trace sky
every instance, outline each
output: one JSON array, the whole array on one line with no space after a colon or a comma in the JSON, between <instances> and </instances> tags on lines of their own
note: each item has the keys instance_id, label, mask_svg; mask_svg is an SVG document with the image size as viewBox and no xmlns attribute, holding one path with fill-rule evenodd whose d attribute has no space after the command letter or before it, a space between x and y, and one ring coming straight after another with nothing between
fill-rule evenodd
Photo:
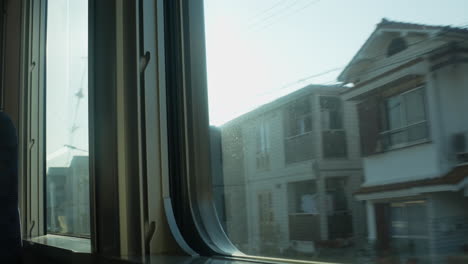
<instances>
[{"instance_id":1,"label":"sky","mask_svg":"<svg viewBox=\"0 0 468 264\"><path fill-rule=\"evenodd\" d=\"M267 102L310 84L331 84L336 82L336 78L373 31L382 18L396 21L437 25L468 26L468 0L308 0L205 0L205 22L207 57L207 70L210 116L210 124L220 125Z\"/></svg>"},{"instance_id":2,"label":"sky","mask_svg":"<svg viewBox=\"0 0 468 264\"><path fill-rule=\"evenodd\" d=\"M468 0L395 0L391 1L375 0L205 0L205 15L207 58L207 70L210 114L210 124L220 125L259 106L311 83L318 84L334 83L337 76L384 17L391 20L440 25L468 25ZM49 0L47 47L47 157L49 166L66 166L73 155L88 155L87 82L87 0ZM80 90L84 98L76 97Z\"/></svg>"},{"instance_id":3,"label":"sky","mask_svg":"<svg viewBox=\"0 0 468 264\"><path fill-rule=\"evenodd\" d=\"M47 167L67 167L73 156L88 156L88 132L89 128L88 121L88 62L87 58L88 52L88 27L87 0L48 0L47 21L46 62L46 139Z\"/></svg>"}]
</instances>

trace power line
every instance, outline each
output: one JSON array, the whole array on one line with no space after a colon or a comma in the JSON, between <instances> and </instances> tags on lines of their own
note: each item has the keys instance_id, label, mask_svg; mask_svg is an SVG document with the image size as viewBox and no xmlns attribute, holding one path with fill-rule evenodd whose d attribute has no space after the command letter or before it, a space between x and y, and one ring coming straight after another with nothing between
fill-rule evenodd
<instances>
[{"instance_id":1,"label":"power line","mask_svg":"<svg viewBox=\"0 0 468 264\"><path fill-rule=\"evenodd\" d=\"M279 90L283 89L281 88L286 88L296 84L298 84L305 81L325 75L329 73L343 69L345 67L336 67L322 72L305 77L293 82L287 84L282 86Z\"/></svg>"},{"instance_id":2,"label":"power line","mask_svg":"<svg viewBox=\"0 0 468 264\"><path fill-rule=\"evenodd\" d=\"M406 62L411 60L428 54L433 52L435 50L433 49L423 53L410 56L407 57L403 59L390 63L381 66L367 71L361 72L359 73L362 75L371 73L387 67ZM308 78L303 78L297 81L291 83L273 91L268 92L257 96L255 97L262 97L285 90L293 86L313 77L317 77L322 76L335 70L339 69L340 68L335 68L318 74L312 75ZM315 85L322 85L324 86L329 85L333 83L340 83L337 81L333 80L325 83L318 83ZM457 44L461 44L467 42L468 42L468 38L466 40L458 42ZM441 46L439 49L442 48Z\"/></svg>"},{"instance_id":3,"label":"power line","mask_svg":"<svg viewBox=\"0 0 468 264\"><path fill-rule=\"evenodd\" d=\"M345 68L353 65L359 63L357 62L352 63L338 67L331 68L322 72L311 75L289 83L282 86L278 89L262 94L256 97L262 97L273 93L282 91L293 86L314 78L320 77L335 71L341 70ZM359 74L367 74L381 69L387 67L406 61L419 56L423 56L425 54L421 54L417 55L412 55L412 57L403 59L392 63L375 68L370 71L362 72ZM420 44L424 42L432 40L441 37L451 32L446 31L439 34L407 45L408 47ZM366 59L373 60L387 55L388 54L385 52L382 53L368 58ZM455 26L451 25L450 27L453 27L457 29L464 29L468 28L468 26ZM467 39L463 41L459 43L462 43L468 41ZM339 82L337 81L332 81L327 83ZM322 83L316 85L327 85ZM315 1L317 2L321 0Z\"/></svg>"},{"instance_id":4,"label":"power line","mask_svg":"<svg viewBox=\"0 0 468 264\"><path fill-rule=\"evenodd\" d=\"M297 13L305 10L310 6L314 4L316 4L322 0L314 0L316 1L311 1L303 6L284 16L282 16L268 24L254 31L255 32L259 32L271 26L279 21Z\"/></svg>"},{"instance_id":5,"label":"power line","mask_svg":"<svg viewBox=\"0 0 468 264\"><path fill-rule=\"evenodd\" d=\"M359 62L356 62L338 67L332 68L319 73L313 74L295 81L286 84L277 89L261 94L255 97L262 97L267 96L274 93L282 91L311 79L323 76L332 72L344 69L358 63ZM391 62L373 69L366 71L360 72L360 74L368 74L393 65L405 62L418 57L423 56L434 51L433 49L423 53L413 54L411 56L405 57L397 61ZM450 31L445 31L437 35L407 45L407 47L413 46L428 41L435 39L450 33ZM367 59L371 60L376 59L382 56L386 56L386 52L368 58ZM333 83L340 83L335 79L325 83L317 83L317 85L327 85ZM454 29L464 29L468 28L468 26L458 26ZM457 43L460 44L468 41L468 39L466 39ZM448 28L454 27L453 25Z\"/></svg>"},{"instance_id":6,"label":"power line","mask_svg":"<svg viewBox=\"0 0 468 264\"><path fill-rule=\"evenodd\" d=\"M285 2L285 0L281 0L277 2L265 10L250 18L249 21L254 21L258 18L262 16L275 8Z\"/></svg>"},{"instance_id":7,"label":"power line","mask_svg":"<svg viewBox=\"0 0 468 264\"><path fill-rule=\"evenodd\" d=\"M337 67L323 72L306 77L282 86L281 88L265 93L262 94L256 97L262 97L273 93L282 91L293 86L310 79L319 77L327 74L337 70L343 69L345 67ZM409 56L408 56L397 61L392 62L367 71L360 72L361 75L366 74L367 74L380 70L387 67L406 62L416 58L419 57L426 55L433 52L434 50L433 49L426 52ZM337 83L339 82L334 80L326 83L320 83L316 85L327 85L334 82ZM457 42L457 44L461 44L467 42L468 42L468 39L465 40ZM348 67L352 65L354 64L349 64Z\"/></svg>"},{"instance_id":8,"label":"power line","mask_svg":"<svg viewBox=\"0 0 468 264\"><path fill-rule=\"evenodd\" d=\"M293 2L281 9L277 12L272 13L271 15L261 20L260 21L249 26L248 29L253 29L258 25L260 25L266 21L267 21L270 19L275 17L276 16L280 15L289 9L295 6L301 0L296 0Z\"/></svg>"},{"instance_id":9,"label":"power line","mask_svg":"<svg viewBox=\"0 0 468 264\"><path fill-rule=\"evenodd\" d=\"M278 93L291 87L302 82L325 75L332 72L351 66L357 63L358 62L351 63L342 67L337 67L315 74L305 77L293 82L283 85L280 89L276 89L256 96L254 97L264 97L270 95L274 93ZM432 49L425 52L411 55L403 58L397 61L391 62L369 70L358 73L360 74L366 74L371 73L390 66L412 60L412 59L426 55L434 52L436 49ZM437 35L410 44L407 46L411 46L415 45L438 38L454 31L449 30L451 29L467 29L468 25L464 25L453 28L453 25L449 25L451 26L443 27L440 29ZM323 85L336 84L340 83L336 79L323 83L316 83L316 85ZM468 39L464 38L464 40L456 42L456 44L462 44L468 42ZM369 58L367 59L374 59L387 54L383 53ZM437 48L437 50L447 47L451 43L443 45ZM446 30L440 33L441 30Z\"/></svg>"}]
</instances>

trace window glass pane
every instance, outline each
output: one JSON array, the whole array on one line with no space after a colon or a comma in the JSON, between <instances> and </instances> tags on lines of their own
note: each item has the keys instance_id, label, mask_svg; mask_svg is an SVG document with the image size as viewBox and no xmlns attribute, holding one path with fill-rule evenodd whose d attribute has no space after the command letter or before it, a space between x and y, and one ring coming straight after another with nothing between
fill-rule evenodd
<instances>
[{"instance_id":1,"label":"window glass pane","mask_svg":"<svg viewBox=\"0 0 468 264\"><path fill-rule=\"evenodd\" d=\"M408 93L404 95L405 110L406 116L406 123L409 125L418 122L424 121L425 119L424 93L424 89L418 89L416 90Z\"/></svg>"},{"instance_id":2,"label":"window glass pane","mask_svg":"<svg viewBox=\"0 0 468 264\"><path fill-rule=\"evenodd\" d=\"M427 208L425 203L418 201L414 203L410 203L407 207L408 229L408 235L413 236L427 237L428 235L427 216L426 212Z\"/></svg>"},{"instance_id":3,"label":"window glass pane","mask_svg":"<svg viewBox=\"0 0 468 264\"><path fill-rule=\"evenodd\" d=\"M390 141L392 146L407 142L406 141L406 137L407 133L405 130L403 130L396 132L392 132L388 135L390 135Z\"/></svg>"},{"instance_id":4,"label":"window glass pane","mask_svg":"<svg viewBox=\"0 0 468 264\"><path fill-rule=\"evenodd\" d=\"M291 182L287 184L288 204L288 219L289 223L288 227L288 231L290 235L290 239L294 241L303 241L301 243L308 240L310 237L314 237L318 238L320 235L320 231L317 226L309 225L312 223L317 223L319 220L319 201L316 186L316 181L312 180L306 180L308 181Z\"/></svg>"},{"instance_id":5,"label":"window glass pane","mask_svg":"<svg viewBox=\"0 0 468 264\"><path fill-rule=\"evenodd\" d=\"M401 119L401 99L398 95L394 97L390 98L387 101L387 109L389 126L389 130L391 130L399 128L403 126L403 123Z\"/></svg>"},{"instance_id":6,"label":"window glass pane","mask_svg":"<svg viewBox=\"0 0 468 264\"><path fill-rule=\"evenodd\" d=\"M408 232L408 223L406 219L406 211L404 205L404 204L397 203L399 204L392 204L390 213L391 215L391 232L393 237L396 237L407 236Z\"/></svg>"},{"instance_id":7,"label":"window glass pane","mask_svg":"<svg viewBox=\"0 0 468 264\"><path fill-rule=\"evenodd\" d=\"M344 131L325 131L322 135L324 158L346 158L347 154L347 148L346 135Z\"/></svg>"},{"instance_id":8,"label":"window glass pane","mask_svg":"<svg viewBox=\"0 0 468 264\"><path fill-rule=\"evenodd\" d=\"M410 144L415 141L427 139L428 135L426 117L425 119L426 111L424 101L424 87L412 91L391 97L386 100L386 116L388 119L388 126L391 132L383 132L382 137L383 142L386 148L394 148L396 144L401 146Z\"/></svg>"},{"instance_id":9,"label":"window glass pane","mask_svg":"<svg viewBox=\"0 0 468 264\"><path fill-rule=\"evenodd\" d=\"M261 120L257 129L257 152L260 153L267 153L269 145L269 129L267 121L263 120Z\"/></svg>"},{"instance_id":10,"label":"window glass pane","mask_svg":"<svg viewBox=\"0 0 468 264\"><path fill-rule=\"evenodd\" d=\"M418 140L425 139L428 137L427 129L427 125L424 121L424 123L413 125L409 127L408 128L408 140L409 142Z\"/></svg>"},{"instance_id":11,"label":"window glass pane","mask_svg":"<svg viewBox=\"0 0 468 264\"><path fill-rule=\"evenodd\" d=\"M46 165L47 173L46 178L47 232L58 234L78 236L90 236L89 181L88 103L88 0L48 0L47 11L46 87Z\"/></svg>"},{"instance_id":12,"label":"window glass pane","mask_svg":"<svg viewBox=\"0 0 468 264\"><path fill-rule=\"evenodd\" d=\"M429 228L427 218L427 207L425 201L404 201L406 202L392 204L390 213L392 221L392 245L398 253L398 259L402 260L416 258L423 263L430 263L431 256L427 254L429 247Z\"/></svg>"},{"instance_id":13,"label":"window glass pane","mask_svg":"<svg viewBox=\"0 0 468 264\"><path fill-rule=\"evenodd\" d=\"M217 127L221 134L222 159L213 159L223 170L222 178L224 197L231 197L229 201L216 200L217 206L227 235L238 249L248 255L337 263L447 263L454 258L466 262L463 249L468 246L468 184L466 159L468 136L468 125L463 115L467 110L468 66L461 53L468 48L468 2L459 0L374 1L308 0L204 0L206 37L208 94L210 125Z\"/></svg>"},{"instance_id":14,"label":"window glass pane","mask_svg":"<svg viewBox=\"0 0 468 264\"><path fill-rule=\"evenodd\" d=\"M312 123L310 111L310 101L308 97L303 99L294 101L289 104L287 108L288 110L288 114L287 119L291 121L289 121L288 134L291 137L301 135L311 131L312 129Z\"/></svg>"},{"instance_id":15,"label":"window glass pane","mask_svg":"<svg viewBox=\"0 0 468 264\"><path fill-rule=\"evenodd\" d=\"M342 115L341 102L339 98L335 97L321 97L320 100L321 110L321 114L322 130L335 129L342 129Z\"/></svg>"}]
</instances>

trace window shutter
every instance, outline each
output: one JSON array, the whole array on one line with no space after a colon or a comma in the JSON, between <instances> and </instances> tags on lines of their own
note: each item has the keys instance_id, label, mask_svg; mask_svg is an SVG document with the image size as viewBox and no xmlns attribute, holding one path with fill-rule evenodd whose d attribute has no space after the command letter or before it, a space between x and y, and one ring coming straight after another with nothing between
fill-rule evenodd
<instances>
[{"instance_id":1,"label":"window shutter","mask_svg":"<svg viewBox=\"0 0 468 264\"><path fill-rule=\"evenodd\" d=\"M364 156L372 155L381 151L381 148L379 140L379 134L380 120L379 116L380 112L380 103L378 97L370 97L358 105L359 124L361 143L361 151Z\"/></svg>"}]
</instances>

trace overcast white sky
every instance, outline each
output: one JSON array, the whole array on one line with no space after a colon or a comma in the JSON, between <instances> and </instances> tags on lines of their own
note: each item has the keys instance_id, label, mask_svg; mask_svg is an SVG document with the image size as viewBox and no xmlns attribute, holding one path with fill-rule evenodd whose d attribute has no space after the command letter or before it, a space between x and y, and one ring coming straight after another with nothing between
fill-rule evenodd
<instances>
[{"instance_id":1,"label":"overcast white sky","mask_svg":"<svg viewBox=\"0 0 468 264\"><path fill-rule=\"evenodd\" d=\"M81 155L88 156L88 91L87 80L88 62L87 58L88 52L88 9L87 0L48 0L47 27L46 70L46 119L47 167L66 167L73 156Z\"/></svg>"},{"instance_id":2,"label":"overcast white sky","mask_svg":"<svg viewBox=\"0 0 468 264\"><path fill-rule=\"evenodd\" d=\"M382 18L405 22L441 25L468 26L468 0L300 0L205 0L205 18L206 28L208 80L210 111L210 123L216 125L222 124L266 102L311 83L329 83L334 81L342 68L346 65L371 33ZM330 70L337 69L319 77L300 82L298 80Z\"/></svg>"}]
</instances>

